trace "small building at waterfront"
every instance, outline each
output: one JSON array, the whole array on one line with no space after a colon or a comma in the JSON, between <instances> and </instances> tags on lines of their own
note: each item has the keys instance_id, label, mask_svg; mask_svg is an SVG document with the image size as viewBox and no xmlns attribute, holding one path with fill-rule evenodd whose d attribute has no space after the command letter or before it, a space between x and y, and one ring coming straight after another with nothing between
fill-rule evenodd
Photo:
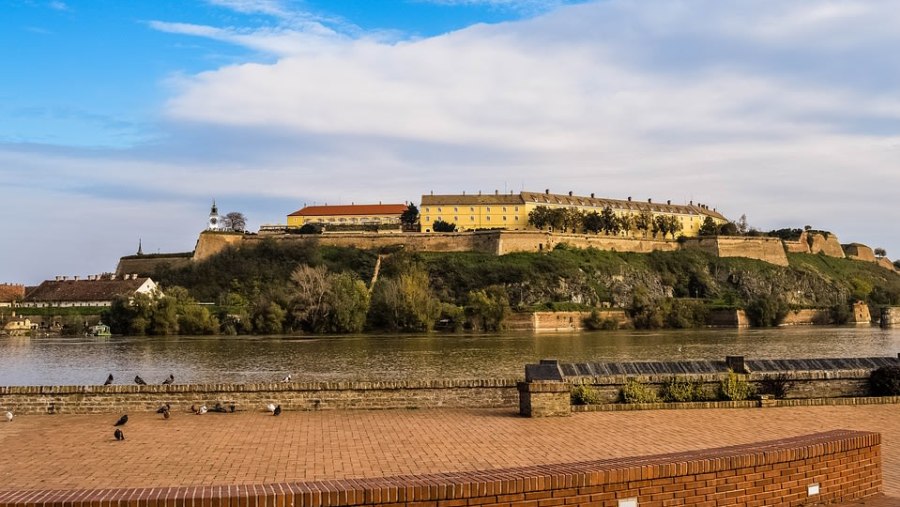
<instances>
[{"instance_id":1,"label":"small building at waterfront","mask_svg":"<svg viewBox=\"0 0 900 507\"><path fill-rule=\"evenodd\" d=\"M0 307L9 307L14 306L16 302L20 301L24 298L25 292L25 286L20 284L1 283L0 286Z\"/></svg>"},{"instance_id":2,"label":"small building at waterfront","mask_svg":"<svg viewBox=\"0 0 900 507\"><path fill-rule=\"evenodd\" d=\"M132 298L137 294L152 294L158 290L158 285L150 278L130 274L125 276L107 275L90 276L83 280L78 277L58 277L54 280L45 281L25 295L24 299L18 306L29 308L50 307L84 307L88 306L107 307L118 297Z\"/></svg>"}]
</instances>

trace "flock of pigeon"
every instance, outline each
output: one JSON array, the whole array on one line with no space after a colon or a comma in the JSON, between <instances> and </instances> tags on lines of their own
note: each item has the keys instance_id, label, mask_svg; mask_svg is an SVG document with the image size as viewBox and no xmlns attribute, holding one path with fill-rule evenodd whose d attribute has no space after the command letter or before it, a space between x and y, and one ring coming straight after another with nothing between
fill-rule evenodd
<instances>
[{"instance_id":1,"label":"flock of pigeon","mask_svg":"<svg viewBox=\"0 0 900 507\"><path fill-rule=\"evenodd\" d=\"M205 404L197 408L194 404L190 408L191 412L197 415L202 415L211 411L217 413L235 413L236 407L234 403L229 404L227 408L220 403L218 401L211 410ZM114 437L117 441L121 441L125 440L125 434L119 426L124 426L128 421L128 415L124 414L113 425L117 427L114 433ZM165 420L170 418L171 405L167 403L157 409L156 413L162 415ZM282 406L269 403L266 408L271 413L275 416L279 416L282 412ZM170 374L162 383L162 385L171 385L174 381L174 375ZM139 375L135 375L134 382L139 385L148 385ZM110 373L103 385L109 385L113 383L114 377ZM281 380L286 383L291 381L291 375L289 374ZM13 416L11 412L6 412L7 421L11 421Z\"/></svg>"}]
</instances>

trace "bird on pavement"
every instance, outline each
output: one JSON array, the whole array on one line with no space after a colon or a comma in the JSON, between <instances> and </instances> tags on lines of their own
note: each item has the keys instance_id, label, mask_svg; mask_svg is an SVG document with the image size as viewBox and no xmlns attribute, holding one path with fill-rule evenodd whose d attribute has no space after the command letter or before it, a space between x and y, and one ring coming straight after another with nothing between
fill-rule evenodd
<instances>
[{"instance_id":1,"label":"bird on pavement","mask_svg":"<svg viewBox=\"0 0 900 507\"><path fill-rule=\"evenodd\" d=\"M279 416L282 412L281 406L279 405L274 409L273 414L275 416Z\"/></svg>"},{"instance_id":2,"label":"bird on pavement","mask_svg":"<svg viewBox=\"0 0 900 507\"><path fill-rule=\"evenodd\" d=\"M169 410L165 410L163 413L163 415L164 419L168 419L170 418L170 414Z\"/></svg>"},{"instance_id":3,"label":"bird on pavement","mask_svg":"<svg viewBox=\"0 0 900 507\"><path fill-rule=\"evenodd\" d=\"M174 381L174 377L171 373L162 383L162 385L169 385L173 383Z\"/></svg>"},{"instance_id":4,"label":"bird on pavement","mask_svg":"<svg viewBox=\"0 0 900 507\"><path fill-rule=\"evenodd\" d=\"M291 376L289 373L288 375L283 378L282 381L283 382L290 382L292 377Z\"/></svg>"},{"instance_id":5,"label":"bird on pavement","mask_svg":"<svg viewBox=\"0 0 900 507\"><path fill-rule=\"evenodd\" d=\"M232 413L234 413L236 408L235 403L234 405L233 403L229 405L229 411Z\"/></svg>"},{"instance_id":6,"label":"bird on pavement","mask_svg":"<svg viewBox=\"0 0 900 507\"><path fill-rule=\"evenodd\" d=\"M121 429L116 429L114 433L114 436L117 441L122 441L125 439L124 434Z\"/></svg>"},{"instance_id":7,"label":"bird on pavement","mask_svg":"<svg viewBox=\"0 0 900 507\"><path fill-rule=\"evenodd\" d=\"M119 418L119 420L113 425L116 426L121 426L127 423L128 421L128 415L126 414Z\"/></svg>"},{"instance_id":8,"label":"bird on pavement","mask_svg":"<svg viewBox=\"0 0 900 507\"><path fill-rule=\"evenodd\" d=\"M270 412L274 412L276 408L275 404L271 403L269 403L266 408Z\"/></svg>"},{"instance_id":9,"label":"bird on pavement","mask_svg":"<svg viewBox=\"0 0 900 507\"><path fill-rule=\"evenodd\" d=\"M207 413L208 412L208 408L204 405L203 405L196 411L197 415L202 415Z\"/></svg>"},{"instance_id":10,"label":"bird on pavement","mask_svg":"<svg viewBox=\"0 0 900 507\"><path fill-rule=\"evenodd\" d=\"M114 378L112 374L109 374L106 380L103 385L109 385L113 383Z\"/></svg>"},{"instance_id":11,"label":"bird on pavement","mask_svg":"<svg viewBox=\"0 0 900 507\"><path fill-rule=\"evenodd\" d=\"M147 383L138 375L136 375L134 379L135 383L139 385L147 385Z\"/></svg>"},{"instance_id":12,"label":"bird on pavement","mask_svg":"<svg viewBox=\"0 0 900 507\"><path fill-rule=\"evenodd\" d=\"M166 404L157 409L156 413L159 414L161 414L170 410L170 408L171 408L169 403L166 403Z\"/></svg>"},{"instance_id":13,"label":"bird on pavement","mask_svg":"<svg viewBox=\"0 0 900 507\"><path fill-rule=\"evenodd\" d=\"M10 411L6 411L5 416L5 418L7 422L11 422L13 418L14 417L12 412Z\"/></svg>"},{"instance_id":14,"label":"bird on pavement","mask_svg":"<svg viewBox=\"0 0 900 507\"><path fill-rule=\"evenodd\" d=\"M218 402L214 405L214 406L212 410L213 412L222 413L227 413L227 409Z\"/></svg>"}]
</instances>

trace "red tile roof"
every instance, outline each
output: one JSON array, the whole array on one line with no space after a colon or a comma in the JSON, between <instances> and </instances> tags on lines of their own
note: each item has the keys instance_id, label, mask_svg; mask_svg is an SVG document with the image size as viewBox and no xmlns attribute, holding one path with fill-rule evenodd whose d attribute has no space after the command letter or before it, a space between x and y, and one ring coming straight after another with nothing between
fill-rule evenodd
<instances>
[{"instance_id":1,"label":"red tile roof","mask_svg":"<svg viewBox=\"0 0 900 507\"><path fill-rule=\"evenodd\" d=\"M369 215L401 215L407 208L407 204L363 204L357 205L307 206L289 215L290 216L314 216Z\"/></svg>"},{"instance_id":2,"label":"red tile roof","mask_svg":"<svg viewBox=\"0 0 900 507\"><path fill-rule=\"evenodd\" d=\"M80 301L111 301L117 296L132 296L138 288L148 280L145 276L126 280L122 279L111 280L107 279L95 280L85 280L45 281L28 293L25 299L26 302L57 302Z\"/></svg>"}]
</instances>

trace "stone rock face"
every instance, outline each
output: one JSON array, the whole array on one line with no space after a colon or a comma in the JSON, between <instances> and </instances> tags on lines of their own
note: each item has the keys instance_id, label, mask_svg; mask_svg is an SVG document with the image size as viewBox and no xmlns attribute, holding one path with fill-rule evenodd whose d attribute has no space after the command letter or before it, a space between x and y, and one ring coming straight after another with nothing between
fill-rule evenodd
<instances>
[{"instance_id":1,"label":"stone rock face","mask_svg":"<svg viewBox=\"0 0 900 507\"><path fill-rule=\"evenodd\" d=\"M847 258L857 260L875 262L876 260L873 250L868 246L858 243L854 243L842 246Z\"/></svg>"}]
</instances>

